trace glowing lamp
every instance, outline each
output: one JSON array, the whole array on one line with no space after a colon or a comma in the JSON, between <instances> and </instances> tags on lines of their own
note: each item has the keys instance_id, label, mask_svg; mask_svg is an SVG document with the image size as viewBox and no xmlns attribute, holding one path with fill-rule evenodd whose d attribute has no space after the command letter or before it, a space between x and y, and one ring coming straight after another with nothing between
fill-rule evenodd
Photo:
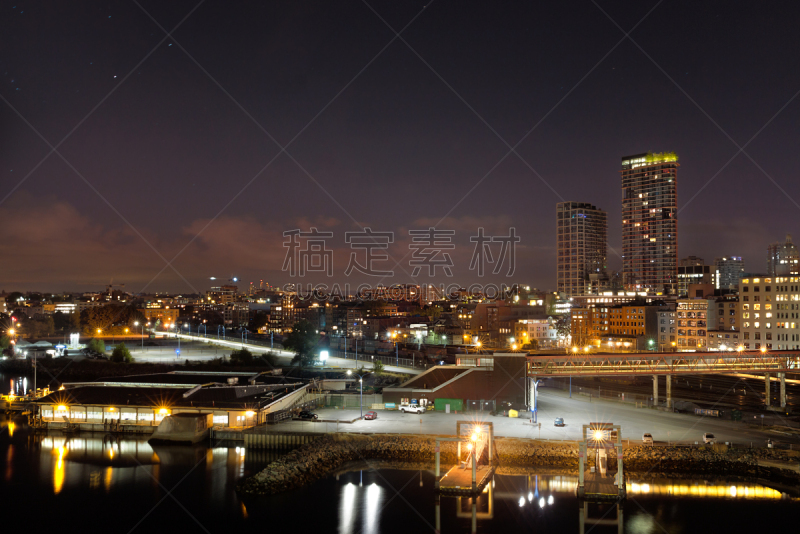
<instances>
[{"instance_id":1,"label":"glowing lamp","mask_svg":"<svg viewBox=\"0 0 800 534\"><path fill-rule=\"evenodd\" d=\"M604 434L602 430L595 430L594 433L594 439L599 441L604 439L603 438Z\"/></svg>"},{"instance_id":2,"label":"glowing lamp","mask_svg":"<svg viewBox=\"0 0 800 534\"><path fill-rule=\"evenodd\" d=\"M247 417L252 417L255 413L255 412L251 410L249 410L245 412Z\"/></svg>"},{"instance_id":3,"label":"glowing lamp","mask_svg":"<svg viewBox=\"0 0 800 534\"><path fill-rule=\"evenodd\" d=\"M161 408L160 410L159 408L159 413L162 414L167 414L168 412L169 411L165 408Z\"/></svg>"},{"instance_id":4,"label":"glowing lamp","mask_svg":"<svg viewBox=\"0 0 800 534\"><path fill-rule=\"evenodd\" d=\"M64 411L66 410L66 406L62 405L59 405L57 408L58 411Z\"/></svg>"}]
</instances>

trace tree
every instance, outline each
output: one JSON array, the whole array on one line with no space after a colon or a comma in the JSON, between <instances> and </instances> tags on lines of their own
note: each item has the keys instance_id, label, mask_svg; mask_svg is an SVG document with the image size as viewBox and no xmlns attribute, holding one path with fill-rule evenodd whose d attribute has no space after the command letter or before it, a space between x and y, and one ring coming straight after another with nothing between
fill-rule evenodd
<instances>
[{"instance_id":1,"label":"tree","mask_svg":"<svg viewBox=\"0 0 800 534\"><path fill-rule=\"evenodd\" d=\"M0 352L4 351L6 349L10 346L10 340L9 336L5 335L1 336L0 337Z\"/></svg>"},{"instance_id":2,"label":"tree","mask_svg":"<svg viewBox=\"0 0 800 534\"><path fill-rule=\"evenodd\" d=\"M244 348L232 352L230 356L231 362L234 364L248 365L252 364L253 360L253 354L248 350Z\"/></svg>"},{"instance_id":3,"label":"tree","mask_svg":"<svg viewBox=\"0 0 800 534\"><path fill-rule=\"evenodd\" d=\"M88 347L89 349L101 354L105 354L105 343L102 339L94 338L89 342Z\"/></svg>"},{"instance_id":4,"label":"tree","mask_svg":"<svg viewBox=\"0 0 800 534\"><path fill-rule=\"evenodd\" d=\"M563 337L567 337L571 335L571 315L567 314L563 314L558 317L555 322L555 326L556 330L558 336Z\"/></svg>"},{"instance_id":5,"label":"tree","mask_svg":"<svg viewBox=\"0 0 800 534\"><path fill-rule=\"evenodd\" d=\"M116 345L114 349L110 358L110 361L117 363L131 363L133 359L129 350L124 343L119 343L121 344Z\"/></svg>"},{"instance_id":6,"label":"tree","mask_svg":"<svg viewBox=\"0 0 800 534\"><path fill-rule=\"evenodd\" d=\"M373 371L376 375L380 375L383 373L384 369L384 364L379 360L375 360L373 363Z\"/></svg>"},{"instance_id":7,"label":"tree","mask_svg":"<svg viewBox=\"0 0 800 534\"><path fill-rule=\"evenodd\" d=\"M303 367L309 367L315 358L313 352L319 341L319 337L315 330L313 325L307 320L302 320L294 325L291 333L286 336L283 342L283 347L296 353L292 360L292 365Z\"/></svg>"}]
</instances>

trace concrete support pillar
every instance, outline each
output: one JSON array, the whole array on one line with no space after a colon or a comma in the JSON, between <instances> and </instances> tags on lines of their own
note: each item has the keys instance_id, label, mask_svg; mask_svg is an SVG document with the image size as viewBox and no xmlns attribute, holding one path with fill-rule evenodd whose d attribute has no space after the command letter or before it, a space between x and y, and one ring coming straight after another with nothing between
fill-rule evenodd
<instances>
[{"instance_id":1,"label":"concrete support pillar","mask_svg":"<svg viewBox=\"0 0 800 534\"><path fill-rule=\"evenodd\" d=\"M771 376L769 373L765 373L765 404L767 407L771 406L770 384L770 380Z\"/></svg>"},{"instance_id":2,"label":"concrete support pillar","mask_svg":"<svg viewBox=\"0 0 800 534\"><path fill-rule=\"evenodd\" d=\"M783 373L779 373L780 385L780 406L782 410L786 408L786 391L785 372Z\"/></svg>"},{"instance_id":3,"label":"concrete support pillar","mask_svg":"<svg viewBox=\"0 0 800 534\"><path fill-rule=\"evenodd\" d=\"M435 532L438 534L441 532L441 519L440 502L440 498L439 494L435 494ZM438 478L437 483L438 485ZM438 454L437 457L438 459Z\"/></svg>"},{"instance_id":4,"label":"concrete support pillar","mask_svg":"<svg viewBox=\"0 0 800 534\"><path fill-rule=\"evenodd\" d=\"M672 408L671 387L671 375L665 375L666 381L666 404L667 408Z\"/></svg>"},{"instance_id":5,"label":"concrete support pillar","mask_svg":"<svg viewBox=\"0 0 800 534\"><path fill-rule=\"evenodd\" d=\"M654 406L658 406L658 375L653 375L653 398Z\"/></svg>"}]
</instances>

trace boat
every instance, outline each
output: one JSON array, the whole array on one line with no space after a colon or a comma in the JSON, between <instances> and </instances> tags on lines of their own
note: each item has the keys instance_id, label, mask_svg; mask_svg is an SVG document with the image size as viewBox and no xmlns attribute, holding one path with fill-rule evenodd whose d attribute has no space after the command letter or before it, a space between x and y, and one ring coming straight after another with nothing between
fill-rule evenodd
<instances>
[{"instance_id":1,"label":"boat","mask_svg":"<svg viewBox=\"0 0 800 534\"><path fill-rule=\"evenodd\" d=\"M209 435L209 431L212 425L213 417L211 413L179 413L164 417L148 442L151 443L159 443L192 444L205 440Z\"/></svg>"}]
</instances>

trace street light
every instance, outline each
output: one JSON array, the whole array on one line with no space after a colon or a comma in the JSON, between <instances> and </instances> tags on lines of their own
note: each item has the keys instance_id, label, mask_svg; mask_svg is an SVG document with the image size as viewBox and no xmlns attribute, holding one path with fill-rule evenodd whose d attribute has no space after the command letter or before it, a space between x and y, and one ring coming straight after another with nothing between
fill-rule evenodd
<instances>
[{"instance_id":1,"label":"street light","mask_svg":"<svg viewBox=\"0 0 800 534\"><path fill-rule=\"evenodd\" d=\"M370 373L365 373L360 375L351 371L353 370L347 370L347 376L354 375L359 377L360 391L360 407L361 417L363 420L363 377Z\"/></svg>"},{"instance_id":2,"label":"street light","mask_svg":"<svg viewBox=\"0 0 800 534\"><path fill-rule=\"evenodd\" d=\"M143 336L144 324L142 324L141 327L141 338L142 350L143 348ZM139 326L139 322L138 321L134 321L134 326Z\"/></svg>"}]
</instances>

